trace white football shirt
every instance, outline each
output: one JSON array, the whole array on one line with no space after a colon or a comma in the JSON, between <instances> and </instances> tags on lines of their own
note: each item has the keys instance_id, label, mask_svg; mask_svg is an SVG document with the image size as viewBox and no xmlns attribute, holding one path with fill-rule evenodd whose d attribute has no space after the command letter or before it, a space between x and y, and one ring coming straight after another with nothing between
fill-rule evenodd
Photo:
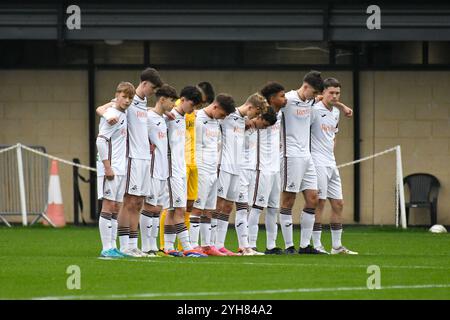
<instances>
[{"instance_id":1,"label":"white football shirt","mask_svg":"<svg viewBox=\"0 0 450 320\"><path fill-rule=\"evenodd\" d=\"M169 151L170 158L169 171L169 175L175 177L186 177L185 145L186 133L186 123L184 115L182 115L174 108L171 112L176 118L173 120L166 119L168 129Z\"/></svg>"},{"instance_id":2,"label":"white football shirt","mask_svg":"<svg viewBox=\"0 0 450 320\"><path fill-rule=\"evenodd\" d=\"M292 90L286 93L287 102L286 106L282 109L281 133L282 131L282 152L287 157L305 157L310 155L310 123L311 109L315 99L304 101L300 99L296 90Z\"/></svg>"},{"instance_id":3,"label":"white football shirt","mask_svg":"<svg viewBox=\"0 0 450 320\"><path fill-rule=\"evenodd\" d=\"M315 166L336 166L336 162L334 152L334 141L338 128L339 119L340 115L340 111L334 106L330 111L321 101L313 106L311 121L311 153Z\"/></svg>"},{"instance_id":4,"label":"white football shirt","mask_svg":"<svg viewBox=\"0 0 450 320\"><path fill-rule=\"evenodd\" d=\"M243 158L242 165L242 169L251 170L256 170L257 162L257 142L258 130L253 129L249 129L245 131L244 138Z\"/></svg>"},{"instance_id":5,"label":"white football shirt","mask_svg":"<svg viewBox=\"0 0 450 320\"><path fill-rule=\"evenodd\" d=\"M240 113L238 109L236 111L227 116L221 123L221 154L220 169L231 174L238 175L242 165L242 154L244 146L245 118Z\"/></svg>"},{"instance_id":6,"label":"white football shirt","mask_svg":"<svg viewBox=\"0 0 450 320\"><path fill-rule=\"evenodd\" d=\"M196 163L199 171L202 171L206 173L215 174L217 173L218 156L218 146L220 131L218 120L212 118L207 115L204 110L198 110L195 122L196 138Z\"/></svg>"},{"instance_id":7,"label":"white football shirt","mask_svg":"<svg viewBox=\"0 0 450 320\"><path fill-rule=\"evenodd\" d=\"M144 159L151 160L150 151L150 147L148 138L147 117L147 98L142 99L137 95L135 95L131 104L127 110L128 132L128 157L138 159Z\"/></svg>"},{"instance_id":8,"label":"white football shirt","mask_svg":"<svg viewBox=\"0 0 450 320\"><path fill-rule=\"evenodd\" d=\"M99 127L99 133L97 139L98 143L105 143L109 154L104 159L100 159L100 155L97 153L97 176L104 176L104 167L102 160L110 159L111 163L111 166L115 175L126 175L126 151L127 129L127 119L126 112L121 111L113 107L107 109L104 115L100 120ZM113 125L109 125L106 119L112 118L117 116L118 122Z\"/></svg>"},{"instance_id":9,"label":"white football shirt","mask_svg":"<svg viewBox=\"0 0 450 320\"><path fill-rule=\"evenodd\" d=\"M258 129L259 137L258 146L259 154L258 158L259 160L258 169L267 172L275 173L280 171L280 130L282 114L280 110L277 115L277 121L274 125L270 126L265 129Z\"/></svg>"},{"instance_id":10,"label":"white football shirt","mask_svg":"<svg viewBox=\"0 0 450 320\"><path fill-rule=\"evenodd\" d=\"M151 154L151 164L150 171L151 177L156 179L163 180L167 179L169 175L168 154L168 145L167 128L165 118L152 110L148 110L147 115L148 113L148 137L151 144L155 145L155 149Z\"/></svg>"}]
</instances>

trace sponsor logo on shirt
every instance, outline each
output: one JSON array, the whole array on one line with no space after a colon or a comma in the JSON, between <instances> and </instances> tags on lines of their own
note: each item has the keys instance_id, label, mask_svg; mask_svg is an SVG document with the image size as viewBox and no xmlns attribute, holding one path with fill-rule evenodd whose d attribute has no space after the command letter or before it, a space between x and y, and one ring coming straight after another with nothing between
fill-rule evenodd
<instances>
[{"instance_id":1,"label":"sponsor logo on shirt","mask_svg":"<svg viewBox=\"0 0 450 320\"><path fill-rule=\"evenodd\" d=\"M244 129L240 127L234 127L233 132L236 133L244 133Z\"/></svg>"},{"instance_id":2,"label":"sponsor logo on shirt","mask_svg":"<svg viewBox=\"0 0 450 320\"><path fill-rule=\"evenodd\" d=\"M322 131L327 132L334 132L336 131L336 127L335 127L331 125L322 124L321 127Z\"/></svg>"},{"instance_id":3,"label":"sponsor logo on shirt","mask_svg":"<svg viewBox=\"0 0 450 320\"><path fill-rule=\"evenodd\" d=\"M205 135L208 137L217 137L219 136L219 132L218 130L214 130L210 129L207 128L205 132Z\"/></svg>"},{"instance_id":4,"label":"sponsor logo on shirt","mask_svg":"<svg viewBox=\"0 0 450 320\"><path fill-rule=\"evenodd\" d=\"M147 112L145 111L136 111L136 116L139 118L147 118Z\"/></svg>"},{"instance_id":5,"label":"sponsor logo on shirt","mask_svg":"<svg viewBox=\"0 0 450 320\"><path fill-rule=\"evenodd\" d=\"M304 117L309 116L311 109L309 108L300 108L296 110L296 115L300 117Z\"/></svg>"},{"instance_id":6,"label":"sponsor logo on shirt","mask_svg":"<svg viewBox=\"0 0 450 320\"><path fill-rule=\"evenodd\" d=\"M167 135L166 136L166 132L162 131L161 131L159 132L158 133L158 138L161 139L165 139Z\"/></svg>"}]
</instances>

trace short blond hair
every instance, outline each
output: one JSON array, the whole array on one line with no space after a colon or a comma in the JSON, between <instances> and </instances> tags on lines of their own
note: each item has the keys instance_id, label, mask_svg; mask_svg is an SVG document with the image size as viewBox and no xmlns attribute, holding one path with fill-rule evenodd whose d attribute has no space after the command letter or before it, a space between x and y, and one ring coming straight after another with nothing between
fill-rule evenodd
<instances>
[{"instance_id":1,"label":"short blond hair","mask_svg":"<svg viewBox=\"0 0 450 320\"><path fill-rule=\"evenodd\" d=\"M128 97L133 98L135 94L135 87L129 82L120 82L117 87L116 89L116 93L125 93Z\"/></svg>"},{"instance_id":2,"label":"short blond hair","mask_svg":"<svg viewBox=\"0 0 450 320\"><path fill-rule=\"evenodd\" d=\"M265 97L258 93L254 93L247 98L246 103L246 104L250 104L255 107L259 110L260 114L267 112L269 105L269 104L265 98Z\"/></svg>"}]
</instances>

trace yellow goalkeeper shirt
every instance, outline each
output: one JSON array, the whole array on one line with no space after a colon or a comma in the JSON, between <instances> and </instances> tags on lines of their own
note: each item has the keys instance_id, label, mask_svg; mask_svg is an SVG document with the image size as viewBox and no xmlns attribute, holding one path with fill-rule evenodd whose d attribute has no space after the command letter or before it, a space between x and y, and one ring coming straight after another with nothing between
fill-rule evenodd
<instances>
[{"instance_id":1,"label":"yellow goalkeeper shirt","mask_svg":"<svg viewBox=\"0 0 450 320\"><path fill-rule=\"evenodd\" d=\"M186 128L185 152L185 156L186 166L192 167L196 167L195 154L195 111L190 114L185 114ZM177 106L181 103L180 99L178 99L175 103L176 107Z\"/></svg>"}]
</instances>

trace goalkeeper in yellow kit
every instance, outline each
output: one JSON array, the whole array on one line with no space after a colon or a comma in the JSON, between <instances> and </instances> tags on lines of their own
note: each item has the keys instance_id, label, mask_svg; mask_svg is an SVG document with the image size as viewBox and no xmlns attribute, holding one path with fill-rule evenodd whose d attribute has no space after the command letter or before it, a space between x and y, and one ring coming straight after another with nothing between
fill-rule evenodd
<instances>
[{"instance_id":1,"label":"goalkeeper in yellow kit","mask_svg":"<svg viewBox=\"0 0 450 320\"><path fill-rule=\"evenodd\" d=\"M185 217L185 223L188 229L190 225L190 215L193 205L193 204L197 197L198 179L198 173L195 158L195 122L196 112L185 115L186 127L185 161L186 161L187 192L187 203ZM209 82L200 82L197 86L202 93L202 104L196 106L196 110L201 110L204 106L213 102L215 97L214 89ZM160 248L164 248L164 224L166 213L166 211L162 211L160 219ZM182 250L180 243L178 243L178 250ZM175 104L177 105L181 102L177 100Z\"/></svg>"}]
</instances>

